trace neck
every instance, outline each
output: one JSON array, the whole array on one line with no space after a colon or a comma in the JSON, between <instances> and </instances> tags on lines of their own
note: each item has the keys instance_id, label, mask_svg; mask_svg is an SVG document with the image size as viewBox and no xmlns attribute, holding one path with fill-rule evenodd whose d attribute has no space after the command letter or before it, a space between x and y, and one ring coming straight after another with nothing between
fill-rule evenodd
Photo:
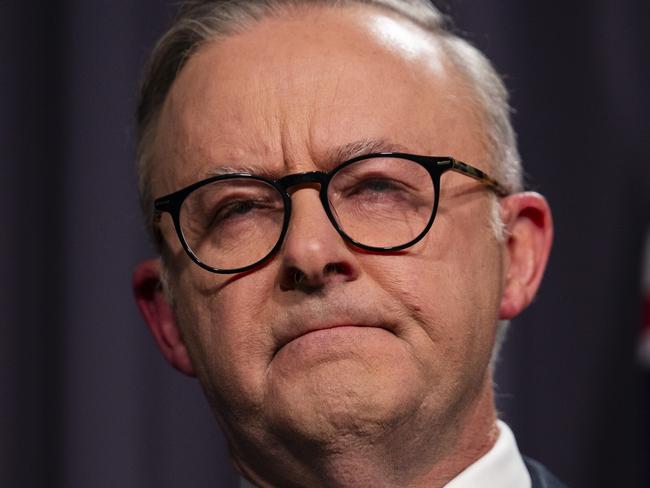
<instances>
[{"instance_id":1,"label":"neck","mask_svg":"<svg viewBox=\"0 0 650 488\"><path fill-rule=\"evenodd\" d=\"M304 445L294 446L287 451L270 455L265 466L248 464L245 460L253 458L246 456L240 457L234 452L235 463L242 473L259 487L274 486L383 486L442 487L467 467L489 451L496 441L498 434L491 379L488 378L476 398L454 417L437 423L425 422L415 426L410 422L388 429L384 438L369 439L337 439L336 445L325 448Z\"/></svg>"}]
</instances>

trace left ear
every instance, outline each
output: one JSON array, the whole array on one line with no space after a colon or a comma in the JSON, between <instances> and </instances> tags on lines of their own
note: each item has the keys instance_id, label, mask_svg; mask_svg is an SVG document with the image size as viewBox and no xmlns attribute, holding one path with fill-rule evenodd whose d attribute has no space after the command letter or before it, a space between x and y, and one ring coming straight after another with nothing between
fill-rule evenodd
<instances>
[{"instance_id":1,"label":"left ear","mask_svg":"<svg viewBox=\"0 0 650 488\"><path fill-rule=\"evenodd\" d=\"M526 308L534 298L543 276L553 239L553 228L551 212L548 204L542 195L532 192L522 192L501 199L502 217L506 228L505 271L505 282L504 291L500 307L500 318L505 320L513 318Z\"/></svg>"}]
</instances>

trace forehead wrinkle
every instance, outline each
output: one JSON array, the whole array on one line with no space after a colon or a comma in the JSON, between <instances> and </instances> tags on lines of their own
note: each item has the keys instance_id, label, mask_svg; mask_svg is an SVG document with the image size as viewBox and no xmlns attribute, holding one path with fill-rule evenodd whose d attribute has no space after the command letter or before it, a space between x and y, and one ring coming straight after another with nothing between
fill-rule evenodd
<instances>
[{"instance_id":1,"label":"forehead wrinkle","mask_svg":"<svg viewBox=\"0 0 650 488\"><path fill-rule=\"evenodd\" d=\"M368 154L382 152L405 152L409 149L400 144L394 143L386 139L368 139L354 141L325 150L324 156L313 162L326 167L334 166L356 157ZM208 178L214 176L239 173L260 176L275 180L291 173L289 164L284 165L287 171L280 171L276 168L271 167L262 161L253 163L214 164L204 173L203 177Z\"/></svg>"},{"instance_id":2,"label":"forehead wrinkle","mask_svg":"<svg viewBox=\"0 0 650 488\"><path fill-rule=\"evenodd\" d=\"M165 111L176 136L181 132L180 142L194 149L207 149L207 155L225 144L228 157L232 153L237 157L248 152L256 153L260 152L269 153L277 150L277 144L271 143L274 138L269 136L277 132L276 122L277 110L274 93L274 87L264 81L267 77L247 77L247 83L252 85L251 92L264 93L263 97L240 96L238 90L241 86L241 80L220 66L228 59L230 50L223 51L224 40L215 40L203 46L194 54L180 73L171 88L165 103Z\"/></svg>"}]
</instances>

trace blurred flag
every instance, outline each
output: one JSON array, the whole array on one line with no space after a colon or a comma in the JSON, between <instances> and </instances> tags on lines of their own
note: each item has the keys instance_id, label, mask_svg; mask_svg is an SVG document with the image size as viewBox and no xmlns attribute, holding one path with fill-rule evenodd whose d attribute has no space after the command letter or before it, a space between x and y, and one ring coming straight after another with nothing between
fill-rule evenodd
<instances>
[{"instance_id":1,"label":"blurred flag","mask_svg":"<svg viewBox=\"0 0 650 488\"><path fill-rule=\"evenodd\" d=\"M645 406L650 404L650 229L646 235L646 242L644 255L642 287L643 306L642 327L639 344L638 355L640 364L645 371L648 386ZM646 480L650 480L650 420L646 419L646 441L644 450L647 461L645 464L646 468Z\"/></svg>"},{"instance_id":2,"label":"blurred flag","mask_svg":"<svg viewBox=\"0 0 650 488\"><path fill-rule=\"evenodd\" d=\"M643 303L642 328L640 338L638 354L639 360L642 366L648 371L650 371L650 230L646 237L646 243L644 256L642 289L643 297Z\"/></svg>"}]
</instances>

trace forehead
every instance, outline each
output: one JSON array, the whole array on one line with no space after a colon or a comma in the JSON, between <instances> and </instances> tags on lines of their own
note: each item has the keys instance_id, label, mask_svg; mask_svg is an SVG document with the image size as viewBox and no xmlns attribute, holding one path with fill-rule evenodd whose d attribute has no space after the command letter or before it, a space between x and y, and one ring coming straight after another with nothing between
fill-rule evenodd
<instances>
[{"instance_id":1,"label":"forehead","mask_svg":"<svg viewBox=\"0 0 650 488\"><path fill-rule=\"evenodd\" d=\"M262 165L265 173L283 174L332 163L326 160L334 148L369 140L385 141L417 152L465 157L476 162L477 155L462 156L457 150L470 151L481 138L472 98L448 62L438 40L412 23L374 8L358 6L342 8L312 8L291 11L256 23L238 34L206 44L190 59L173 84L163 107L157 131L154 152L158 167L154 175L154 195L172 191L223 168Z\"/></svg>"}]
</instances>

